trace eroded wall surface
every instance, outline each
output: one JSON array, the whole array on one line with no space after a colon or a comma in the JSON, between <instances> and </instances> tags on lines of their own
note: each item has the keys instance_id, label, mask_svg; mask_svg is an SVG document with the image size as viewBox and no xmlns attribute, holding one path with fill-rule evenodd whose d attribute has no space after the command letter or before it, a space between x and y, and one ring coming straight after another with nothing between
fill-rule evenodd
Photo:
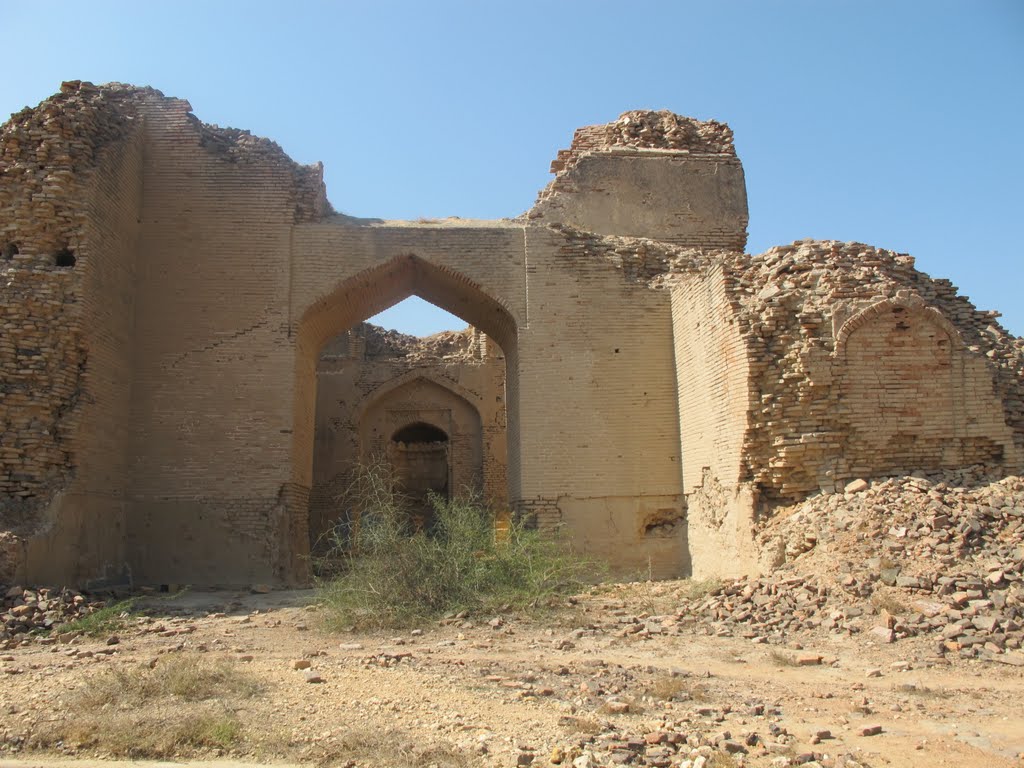
<instances>
[{"instance_id":1,"label":"eroded wall surface","mask_svg":"<svg viewBox=\"0 0 1024 768\"><path fill-rule=\"evenodd\" d=\"M130 368L130 342L134 310L133 280L141 174L141 131L138 118L121 110L124 93L71 83L37 111L24 110L5 125L0 144L0 268L2 274L0 362L0 582L31 578L43 581L82 581L92 578L122 578L125 568L127 468L127 413L130 379L119 372Z\"/></svg>"},{"instance_id":2,"label":"eroded wall surface","mask_svg":"<svg viewBox=\"0 0 1024 768\"><path fill-rule=\"evenodd\" d=\"M317 169L299 168L274 143L237 131L213 129L194 119L186 102L160 100L142 104L146 132L137 267L130 453L133 461L129 521L129 564L140 582L203 583L273 581L301 578L301 543L306 540L305 488L289 486L291 413L287 372L293 368L293 346L289 341L290 232L296 223L320 216L322 187Z\"/></svg>"},{"instance_id":3,"label":"eroded wall surface","mask_svg":"<svg viewBox=\"0 0 1024 768\"><path fill-rule=\"evenodd\" d=\"M750 533L778 506L862 477L980 463L991 473L1021 471L1024 452L1024 346L947 283L917 272L910 257L855 243L806 241L745 255L746 205L742 172L727 125L653 112L628 112L612 124L583 128L555 164L556 177L531 212L515 220L390 222L335 215L326 200L320 167L299 167L269 140L200 123L186 102L132 86L67 83L60 94L11 118L0 134L0 319L0 581L130 580L139 583L237 584L305 581L310 541L311 493L357 450L316 442L318 420L351 418L344 427L369 446L396 426L403 407L458 434L460 473L482 466L482 487L494 497L502 486L515 513L611 563L615 573L656 577L765 568L749 550ZM504 363L503 403L498 405L496 367L436 360L425 366L376 362L376 372L337 374L320 354L333 339L408 295L420 295L480 329ZM358 392L364 403L339 403L341 392Z\"/></svg>"},{"instance_id":4,"label":"eroded wall surface","mask_svg":"<svg viewBox=\"0 0 1024 768\"><path fill-rule=\"evenodd\" d=\"M649 238L682 246L701 248L724 248L743 252L746 244L748 215L745 183L742 166L735 152L732 133L727 125L714 121L703 122L664 111L632 111L607 125L589 126L576 130L570 149L560 151L550 167L556 178L542 191L528 217L536 222L561 224L600 234Z\"/></svg>"},{"instance_id":5,"label":"eroded wall surface","mask_svg":"<svg viewBox=\"0 0 1024 768\"><path fill-rule=\"evenodd\" d=\"M671 286L671 294L677 389L681 442L683 491L686 497L688 545L692 553L691 574L698 578L719 575L737 575L751 570L757 559L752 538L756 493L745 474L743 442L748 428L752 394L747 350L725 274L720 267L712 267L704 274L685 275Z\"/></svg>"},{"instance_id":6,"label":"eroded wall surface","mask_svg":"<svg viewBox=\"0 0 1024 768\"><path fill-rule=\"evenodd\" d=\"M834 493L853 480L972 466L997 474L1019 472L1024 460L1020 389L1024 374L1024 344L1001 329L992 313L979 312L948 283L918 272L909 256L853 243L803 241L758 255L689 252L668 256L664 273L653 281L669 287L673 297L688 526L694 573L756 572L771 567L772 553L755 552L749 534L781 504L803 499L819 490Z\"/></svg>"}]
</instances>

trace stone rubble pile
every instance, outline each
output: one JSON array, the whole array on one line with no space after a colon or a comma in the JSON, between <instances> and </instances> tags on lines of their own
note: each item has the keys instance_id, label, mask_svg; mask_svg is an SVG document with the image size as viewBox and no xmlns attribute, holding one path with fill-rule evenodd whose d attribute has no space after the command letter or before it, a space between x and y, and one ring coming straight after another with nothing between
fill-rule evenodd
<instances>
[{"instance_id":1,"label":"stone rubble pile","mask_svg":"<svg viewBox=\"0 0 1024 768\"><path fill-rule=\"evenodd\" d=\"M870 484L857 480L846 493L820 495L780 511L760 530L757 541L778 568L771 577L737 579L709 587L708 594L683 600L675 621L696 620L707 631L724 635L738 632L756 642L781 643L791 632L819 630L846 634L869 633L872 638L889 644L905 637L922 636L936 640L935 653L1024 665L1024 511L1024 478L1013 476L993 482L958 485L970 473L960 471L933 476L894 477Z\"/></svg>"},{"instance_id":2,"label":"stone rubble pile","mask_svg":"<svg viewBox=\"0 0 1024 768\"><path fill-rule=\"evenodd\" d=\"M444 331L424 337L418 337L366 323L361 323L354 329L338 336L327 345L321 354L321 359L346 358L353 354L353 348L364 343L366 359L402 359L410 361L468 361L474 358L479 347L480 333L471 327L458 331Z\"/></svg>"},{"instance_id":3,"label":"stone rubble pile","mask_svg":"<svg viewBox=\"0 0 1024 768\"><path fill-rule=\"evenodd\" d=\"M902 636L924 634L941 636L940 650L965 656L998 655L1024 644L1024 478L1013 476L993 482L960 485L971 473L959 471L938 475L889 478L869 484L861 480L850 484L848 492L815 497L784 511L759 534L762 543L786 553L788 571L828 573L847 597L870 598L891 614L876 634L890 642Z\"/></svg>"},{"instance_id":4,"label":"stone rubble pile","mask_svg":"<svg viewBox=\"0 0 1024 768\"><path fill-rule=\"evenodd\" d=\"M701 121L664 110L635 110L624 113L615 121L604 126L604 138L607 145L727 154L735 155L732 131L727 124L716 121Z\"/></svg>"},{"instance_id":5,"label":"stone rubble pile","mask_svg":"<svg viewBox=\"0 0 1024 768\"><path fill-rule=\"evenodd\" d=\"M104 607L107 601L68 588L52 589L42 587L34 589L14 586L8 588L0 587L3 596L0 631L0 645L9 648L20 643L28 633L50 630L88 615Z\"/></svg>"},{"instance_id":6,"label":"stone rubble pile","mask_svg":"<svg viewBox=\"0 0 1024 768\"><path fill-rule=\"evenodd\" d=\"M658 728L644 733L622 734L612 726L589 743L585 740L568 748L555 747L546 764L587 768L621 765L652 766L656 768L700 768L721 765L721 755L753 760L761 766L766 758L771 766L829 766L833 768L858 768L863 764L846 755L828 757L826 753L810 751L798 752L794 749L794 740L785 727L771 721L762 722L763 730L746 728L736 732L724 722L731 708L723 710L707 707L697 711L694 716L682 720L662 722ZM742 706L739 711L762 720L765 708L762 704ZM820 743L834 738L830 731L821 731L815 738ZM520 764L531 764L520 758Z\"/></svg>"},{"instance_id":7,"label":"stone rubble pile","mask_svg":"<svg viewBox=\"0 0 1024 768\"><path fill-rule=\"evenodd\" d=\"M730 636L736 631L755 642L781 644L792 632L811 631L828 624L829 589L813 580L801 577L781 578L750 578L744 577L713 586L705 597L682 598L675 620L682 624L696 619L699 628L711 634ZM860 614L854 612L843 615L844 623L832 622L833 626L851 628L847 622Z\"/></svg>"}]
</instances>

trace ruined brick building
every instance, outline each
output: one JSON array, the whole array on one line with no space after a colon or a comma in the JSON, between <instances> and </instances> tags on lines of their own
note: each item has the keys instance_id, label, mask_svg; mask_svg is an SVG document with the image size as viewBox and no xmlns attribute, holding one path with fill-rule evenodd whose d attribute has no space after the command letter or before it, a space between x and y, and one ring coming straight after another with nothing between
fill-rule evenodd
<instances>
[{"instance_id":1,"label":"ruined brick building","mask_svg":"<svg viewBox=\"0 0 1024 768\"><path fill-rule=\"evenodd\" d=\"M0 133L0 581L235 584L304 582L311 542L331 525L333 489L353 462L378 451L390 457L417 491L472 488L625 570L662 576L735 572L758 567L752 534L774 507L862 478L981 463L995 472L1020 472L1024 458L1023 345L944 282L917 272L911 257L858 243L807 241L745 255L747 212L743 171L727 126L659 112L629 112L611 124L582 128L553 164L554 178L528 213L509 220L409 222L353 219L331 211L319 167L298 166L269 140L200 123L187 102L144 88L69 82L53 97L13 116ZM434 342L395 339L360 323L414 293L468 321L472 329Z\"/></svg>"}]
</instances>

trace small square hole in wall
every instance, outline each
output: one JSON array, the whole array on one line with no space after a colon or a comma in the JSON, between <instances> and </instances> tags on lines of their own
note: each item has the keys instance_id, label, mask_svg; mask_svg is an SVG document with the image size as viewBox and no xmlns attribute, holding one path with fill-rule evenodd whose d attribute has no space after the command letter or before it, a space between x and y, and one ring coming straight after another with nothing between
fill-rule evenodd
<instances>
[{"instance_id":1,"label":"small square hole in wall","mask_svg":"<svg viewBox=\"0 0 1024 768\"><path fill-rule=\"evenodd\" d=\"M70 249L64 248L57 252L54 256L55 266L62 268L67 268L74 267L76 263L76 257Z\"/></svg>"},{"instance_id":2,"label":"small square hole in wall","mask_svg":"<svg viewBox=\"0 0 1024 768\"><path fill-rule=\"evenodd\" d=\"M14 256L19 254L20 250L18 244L11 242L4 244L3 249L0 249L0 256L3 260L8 261L12 260Z\"/></svg>"}]
</instances>

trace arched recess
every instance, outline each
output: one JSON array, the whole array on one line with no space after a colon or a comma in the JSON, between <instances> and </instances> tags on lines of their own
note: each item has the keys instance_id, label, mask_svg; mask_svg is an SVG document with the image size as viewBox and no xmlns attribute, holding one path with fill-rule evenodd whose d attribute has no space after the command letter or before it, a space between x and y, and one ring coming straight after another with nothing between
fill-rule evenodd
<instances>
[{"instance_id":1,"label":"arched recess","mask_svg":"<svg viewBox=\"0 0 1024 768\"><path fill-rule=\"evenodd\" d=\"M835 355L840 364L840 408L849 437L842 455L854 476L947 467L962 461L959 442L965 433L963 394L957 383L962 379L957 351L963 346L960 334L940 312L925 305L919 297L899 298L876 302L847 321L837 333Z\"/></svg>"},{"instance_id":2,"label":"arched recess","mask_svg":"<svg viewBox=\"0 0 1024 768\"><path fill-rule=\"evenodd\" d=\"M413 254L395 257L380 265L345 279L304 311L292 333L296 341L292 468L292 483L299 488L310 488L312 479L317 357L324 345L340 333L412 295L418 296L450 312L479 329L499 345L505 355L509 498L511 502L519 497L518 338L517 324L511 312L500 300L460 273L429 262Z\"/></svg>"},{"instance_id":3,"label":"arched recess","mask_svg":"<svg viewBox=\"0 0 1024 768\"><path fill-rule=\"evenodd\" d=\"M851 335L860 328L874 321L881 321L888 315L903 315L908 318L915 317L920 320L933 324L943 331L949 339L952 351L960 349L964 344L960 332L939 310L925 304L923 299L915 295L881 300L867 307L848 319L836 333L834 356L845 361L848 341Z\"/></svg>"},{"instance_id":4,"label":"arched recess","mask_svg":"<svg viewBox=\"0 0 1024 768\"><path fill-rule=\"evenodd\" d=\"M427 370L414 369L386 381L367 394L353 409L353 421L359 423L367 409L392 392L420 379L434 384L453 393L460 398L466 401L470 406L479 411L479 398L473 393L468 391L456 381L439 376L432 372Z\"/></svg>"},{"instance_id":5,"label":"arched recess","mask_svg":"<svg viewBox=\"0 0 1024 768\"><path fill-rule=\"evenodd\" d=\"M414 530L431 530L434 526L434 506L431 499L435 494L446 500L451 498L455 465L454 451L450 435L444 429L424 421L412 421L397 429L389 436L387 457L399 489L410 501L409 513Z\"/></svg>"},{"instance_id":6,"label":"arched recess","mask_svg":"<svg viewBox=\"0 0 1024 768\"><path fill-rule=\"evenodd\" d=\"M369 464L376 456L386 455L395 434L413 424L421 424L448 436L451 462L450 490L459 493L465 491L478 493L482 491L484 453L481 417L477 406L468 399L430 377L419 376L406 381L398 387L380 387L356 409L354 420L357 427L362 461Z\"/></svg>"}]
</instances>

